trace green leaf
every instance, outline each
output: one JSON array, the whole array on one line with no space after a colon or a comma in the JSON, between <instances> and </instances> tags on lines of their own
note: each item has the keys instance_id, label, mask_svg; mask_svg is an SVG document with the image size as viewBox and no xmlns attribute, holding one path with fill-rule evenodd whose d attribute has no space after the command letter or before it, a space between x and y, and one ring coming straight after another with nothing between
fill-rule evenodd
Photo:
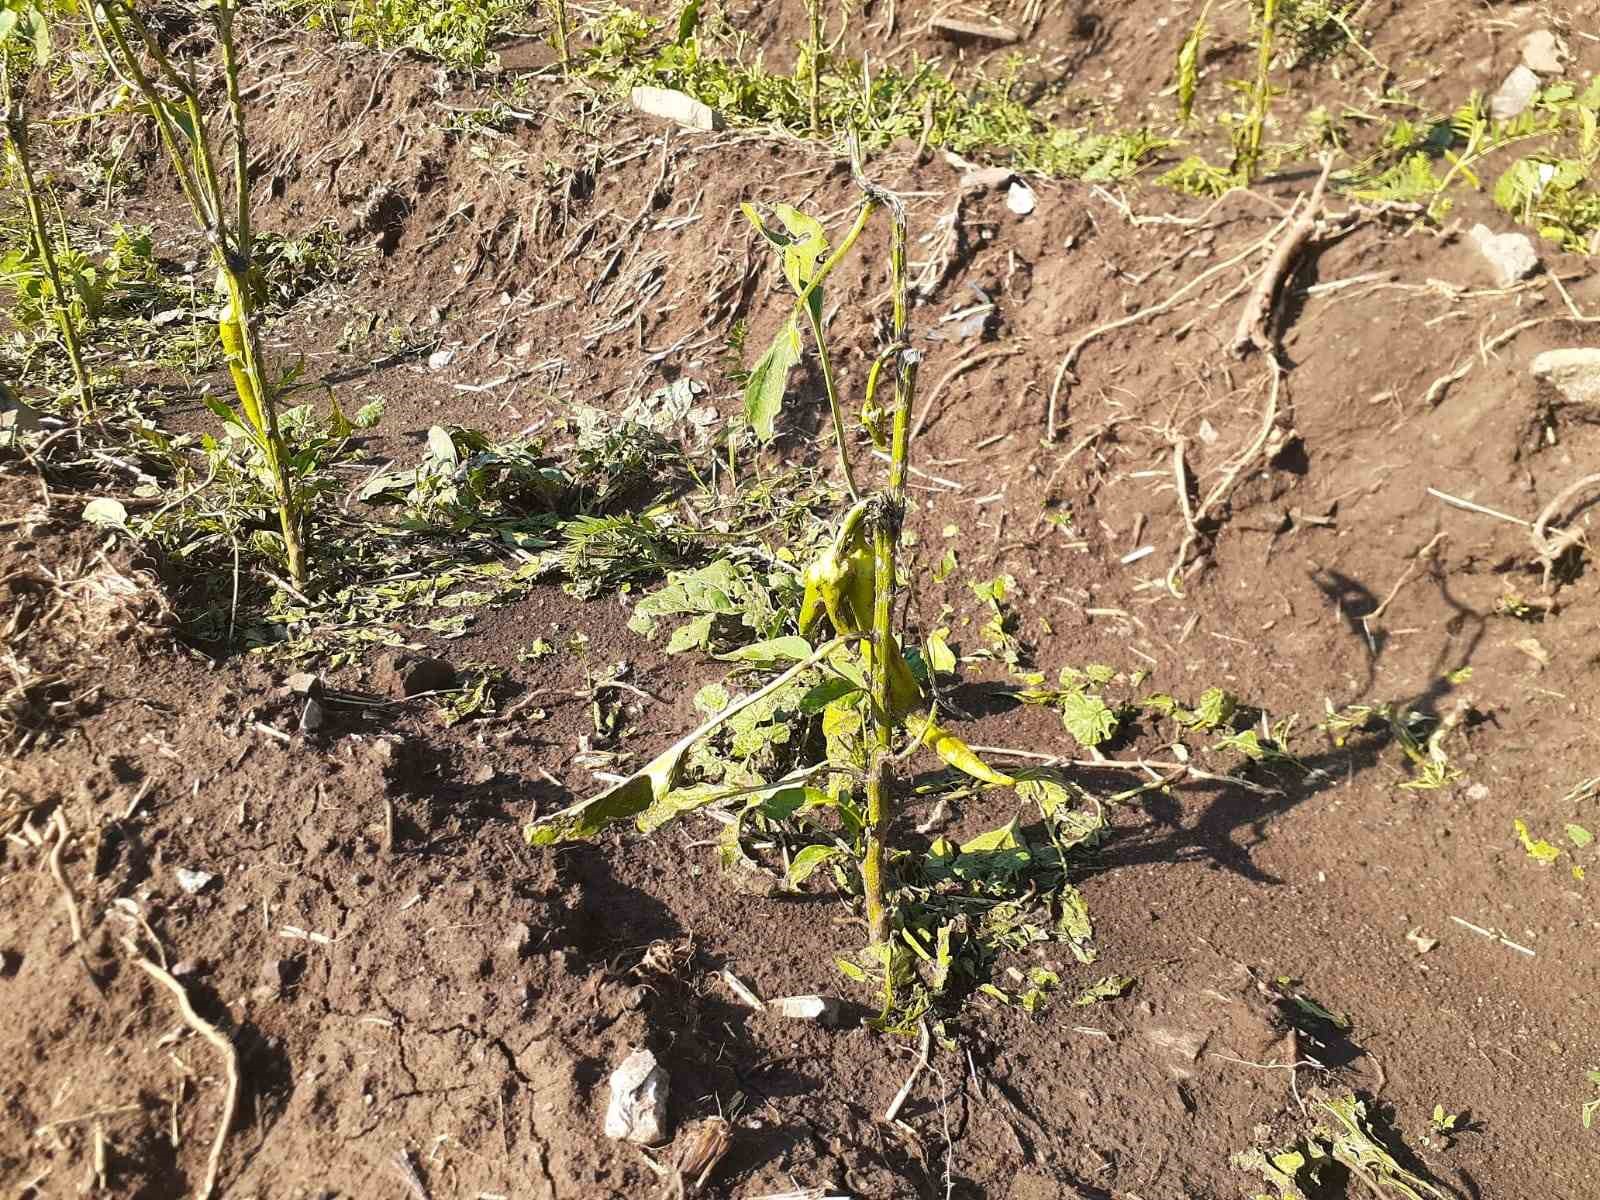
<instances>
[{"instance_id":1,"label":"green leaf","mask_svg":"<svg viewBox=\"0 0 1600 1200\"><path fill-rule=\"evenodd\" d=\"M695 649L704 649L709 646L715 615L707 613L675 629L669 639L665 649L667 654L676 654Z\"/></svg>"},{"instance_id":2,"label":"green leaf","mask_svg":"<svg viewBox=\"0 0 1600 1200\"><path fill-rule=\"evenodd\" d=\"M812 653L812 645L804 638L792 635L752 643L723 654L713 655L721 661L734 661L766 665L801 661Z\"/></svg>"},{"instance_id":3,"label":"green leaf","mask_svg":"<svg viewBox=\"0 0 1600 1200\"><path fill-rule=\"evenodd\" d=\"M1566 836L1573 845L1579 848L1588 847L1594 840L1594 835L1586 828L1578 824L1568 823L1565 827Z\"/></svg>"},{"instance_id":4,"label":"green leaf","mask_svg":"<svg viewBox=\"0 0 1600 1200\"><path fill-rule=\"evenodd\" d=\"M797 886L805 881L823 864L845 853L838 846L819 844L804 847L791 860L787 878L790 886Z\"/></svg>"},{"instance_id":5,"label":"green leaf","mask_svg":"<svg viewBox=\"0 0 1600 1200\"><path fill-rule=\"evenodd\" d=\"M949 630L942 627L930 633L927 642L928 663L935 672L948 674L957 671L957 658L946 640Z\"/></svg>"},{"instance_id":6,"label":"green leaf","mask_svg":"<svg viewBox=\"0 0 1600 1200\"><path fill-rule=\"evenodd\" d=\"M799 702L799 710L802 714L811 715L820 712L833 702L861 690L857 684L842 677L836 676L824 680L808 690Z\"/></svg>"},{"instance_id":7,"label":"green leaf","mask_svg":"<svg viewBox=\"0 0 1600 1200\"><path fill-rule=\"evenodd\" d=\"M1070 884L1063 884L1060 894L1061 911L1056 924L1057 931L1066 938L1075 956L1082 962L1091 963L1098 956L1092 945L1093 927L1086 901L1079 890Z\"/></svg>"},{"instance_id":8,"label":"green leaf","mask_svg":"<svg viewBox=\"0 0 1600 1200\"><path fill-rule=\"evenodd\" d=\"M1074 1006L1089 1006L1102 1001L1117 998L1124 994L1134 982L1132 977L1125 976L1107 975L1084 989L1073 1001Z\"/></svg>"},{"instance_id":9,"label":"green leaf","mask_svg":"<svg viewBox=\"0 0 1600 1200\"><path fill-rule=\"evenodd\" d=\"M775 433L775 423L781 411L789 372L800 361L801 347L799 329L792 316L779 332L768 349L752 370L746 382L744 394L745 419L761 441L770 441Z\"/></svg>"},{"instance_id":10,"label":"green leaf","mask_svg":"<svg viewBox=\"0 0 1600 1200\"><path fill-rule=\"evenodd\" d=\"M677 24L675 44L682 47L695 36L699 19L701 4L701 0L687 0L680 12Z\"/></svg>"},{"instance_id":11,"label":"green leaf","mask_svg":"<svg viewBox=\"0 0 1600 1200\"><path fill-rule=\"evenodd\" d=\"M1118 718L1100 697L1081 692L1069 692L1061 699L1061 715L1065 729L1084 747L1091 748L1108 740L1117 728Z\"/></svg>"}]
</instances>

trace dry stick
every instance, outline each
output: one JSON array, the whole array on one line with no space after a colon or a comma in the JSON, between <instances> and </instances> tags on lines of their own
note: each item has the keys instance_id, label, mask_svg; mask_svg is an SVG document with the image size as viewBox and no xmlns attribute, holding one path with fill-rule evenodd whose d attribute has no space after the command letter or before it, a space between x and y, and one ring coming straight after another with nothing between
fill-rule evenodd
<instances>
[{"instance_id":1,"label":"dry stick","mask_svg":"<svg viewBox=\"0 0 1600 1200\"><path fill-rule=\"evenodd\" d=\"M1486 359L1488 355L1527 329L1554 322L1570 322L1582 324L1600 324L1600 317L1586 317L1574 315L1561 315L1531 318L1510 327L1480 346L1480 357ZM1435 380L1424 396L1424 403L1430 407L1435 406L1442 400L1444 392L1454 383L1465 377L1472 370L1473 361L1469 358L1455 370Z\"/></svg>"},{"instance_id":2,"label":"dry stick","mask_svg":"<svg viewBox=\"0 0 1600 1200\"><path fill-rule=\"evenodd\" d=\"M1201 274L1163 301L1123 318L1104 324L1085 333L1070 348L1057 369L1050 392L1047 416L1047 439L1054 440L1058 399L1063 383L1083 349L1091 342L1106 334L1165 312L1176 306L1187 294L1216 275L1237 265L1256 253L1271 241L1288 222L1289 218L1284 218L1263 238L1251 243L1245 250Z\"/></svg>"},{"instance_id":3,"label":"dry stick","mask_svg":"<svg viewBox=\"0 0 1600 1200\"><path fill-rule=\"evenodd\" d=\"M930 391L919 415L911 430L910 437L913 442L920 434L925 424L934 410L934 403L949 384L962 374L987 361L1013 355L1020 352L1021 347L1013 345L970 355L946 373Z\"/></svg>"},{"instance_id":4,"label":"dry stick","mask_svg":"<svg viewBox=\"0 0 1600 1200\"><path fill-rule=\"evenodd\" d=\"M168 972L140 955L130 939L124 942L134 955L133 963L174 995L186 1024L215 1047L224 1058L227 1076L227 1089L221 1119L207 1162L207 1172L197 1200L206 1200L215 1195L222 1152L236 1112L240 1085L237 1052L230 1040L194 1010L185 988Z\"/></svg>"},{"instance_id":5,"label":"dry stick","mask_svg":"<svg viewBox=\"0 0 1600 1200\"><path fill-rule=\"evenodd\" d=\"M1166 576L1167 589L1176 597L1182 597L1182 591L1178 584L1178 577L1185 563L1188 552L1199 536L1198 528L1214 507L1226 498L1240 475L1267 443L1276 420L1281 382L1284 371L1273 354L1267 354L1266 359L1269 366L1271 388L1261 428L1251 445L1224 470L1222 478L1205 497L1194 513L1190 527Z\"/></svg>"},{"instance_id":6,"label":"dry stick","mask_svg":"<svg viewBox=\"0 0 1600 1200\"><path fill-rule=\"evenodd\" d=\"M1443 531L1438 533L1412 557L1410 564L1383 601L1373 611L1362 616L1360 620L1364 622L1381 618L1384 613L1416 571L1421 562L1428 556L1437 544L1447 536Z\"/></svg>"},{"instance_id":7,"label":"dry stick","mask_svg":"<svg viewBox=\"0 0 1600 1200\"><path fill-rule=\"evenodd\" d=\"M893 1123L907 1100L920 1074L929 1066L931 1046L931 1036L925 1019L920 1021L919 1050L919 1057L909 1076L885 1112L883 1120L886 1125Z\"/></svg>"},{"instance_id":8,"label":"dry stick","mask_svg":"<svg viewBox=\"0 0 1600 1200\"><path fill-rule=\"evenodd\" d=\"M73 946L81 946L84 939L76 892L66 878L61 862L62 853L70 836L62 811L58 808L52 817L57 833L57 839L49 857L50 870L62 893L69 917Z\"/></svg>"},{"instance_id":9,"label":"dry stick","mask_svg":"<svg viewBox=\"0 0 1600 1200\"><path fill-rule=\"evenodd\" d=\"M1233 352L1242 358L1251 348L1265 353L1273 350L1273 340L1268 327L1279 288L1287 277L1300 253L1315 232L1333 161L1332 155L1324 155L1321 172L1307 202L1270 258L1240 316L1232 346Z\"/></svg>"},{"instance_id":10,"label":"dry stick","mask_svg":"<svg viewBox=\"0 0 1600 1200\"><path fill-rule=\"evenodd\" d=\"M1546 527L1571 498L1592 485L1600 484L1600 474L1591 474L1576 481L1565 488L1542 509L1532 526L1531 535L1540 562L1544 570L1544 586L1548 590L1550 576L1556 561L1567 549L1584 541L1584 532L1575 526L1552 536L1546 535Z\"/></svg>"}]
</instances>

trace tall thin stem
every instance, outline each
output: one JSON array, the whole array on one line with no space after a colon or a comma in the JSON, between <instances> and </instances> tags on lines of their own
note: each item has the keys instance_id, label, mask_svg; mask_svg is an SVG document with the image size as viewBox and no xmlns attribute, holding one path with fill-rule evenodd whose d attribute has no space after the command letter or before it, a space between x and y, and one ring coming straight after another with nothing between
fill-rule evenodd
<instances>
[{"instance_id":1,"label":"tall thin stem","mask_svg":"<svg viewBox=\"0 0 1600 1200\"><path fill-rule=\"evenodd\" d=\"M1236 170L1248 184L1253 179L1259 159L1264 127L1271 101L1270 67L1273 56L1278 0L1264 0L1258 39L1258 53L1257 72L1251 95L1251 109L1237 156Z\"/></svg>"},{"instance_id":2,"label":"tall thin stem","mask_svg":"<svg viewBox=\"0 0 1600 1200\"><path fill-rule=\"evenodd\" d=\"M564 75L571 75L571 64L569 42L570 33L567 9L565 0L551 0L553 16L555 46Z\"/></svg>"},{"instance_id":3,"label":"tall thin stem","mask_svg":"<svg viewBox=\"0 0 1600 1200\"><path fill-rule=\"evenodd\" d=\"M197 88L172 63L128 0L109 0L101 6L86 6L95 41L113 69L142 96L155 121L195 220L211 245L226 305L218 327L241 412L265 463L274 494L290 578L302 590L309 582L299 523L299 509L288 465L289 456L278 424L275 398L264 369L257 331L258 320L251 277L251 233L247 166L248 150L237 53L231 32L236 0L219 0L216 9L218 39L226 80L227 109L234 140L235 214L231 224ZM180 95L186 119L182 129L130 42L129 31L137 38L163 81Z\"/></svg>"},{"instance_id":4,"label":"tall thin stem","mask_svg":"<svg viewBox=\"0 0 1600 1200\"><path fill-rule=\"evenodd\" d=\"M822 51L822 7L825 0L806 0L809 20L808 77L810 131L813 136L819 136L821 132L819 68Z\"/></svg>"},{"instance_id":5,"label":"tall thin stem","mask_svg":"<svg viewBox=\"0 0 1600 1200\"><path fill-rule=\"evenodd\" d=\"M889 473L886 486L875 507L873 525L874 594L872 679L873 745L867 785L867 847L862 870L869 935L873 945L886 945L890 935L890 916L885 894L884 867L885 848L894 808L892 665L898 650L893 631L896 581L896 556L905 509L905 485L909 455L909 418L914 403L920 355L907 346L908 304L905 212L896 198L880 192L880 200L888 205L892 218L891 265L893 300L891 343L901 348L896 356Z\"/></svg>"},{"instance_id":6,"label":"tall thin stem","mask_svg":"<svg viewBox=\"0 0 1600 1200\"><path fill-rule=\"evenodd\" d=\"M77 390L79 407L85 418L93 413L94 405L90 379L83 357L76 322L73 318L54 251L54 240L46 220L38 186L33 174L29 148L26 117L21 102L12 96L9 72L0 63L0 96L5 102L4 123L12 156L21 179L24 205L35 247L49 280L52 293L51 309L69 359Z\"/></svg>"},{"instance_id":7,"label":"tall thin stem","mask_svg":"<svg viewBox=\"0 0 1600 1200\"><path fill-rule=\"evenodd\" d=\"M796 303L806 314L816 348L839 453L842 473L852 502L861 498L849 456L845 420L817 306L812 303L813 297L824 281L851 250L881 202L870 193L863 203L856 220L836 249L819 267L809 283L800 293Z\"/></svg>"}]
</instances>

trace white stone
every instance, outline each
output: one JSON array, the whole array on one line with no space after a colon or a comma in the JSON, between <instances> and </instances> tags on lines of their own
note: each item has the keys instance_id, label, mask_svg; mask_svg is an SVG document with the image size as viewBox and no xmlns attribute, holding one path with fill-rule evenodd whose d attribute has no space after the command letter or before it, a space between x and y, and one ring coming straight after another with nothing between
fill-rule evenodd
<instances>
[{"instance_id":1,"label":"white stone","mask_svg":"<svg viewBox=\"0 0 1600 1200\"><path fill-rule=\"evenodd\" d=\"M187 893L192 895L199 892L212 882L215 877L212 873L201 870L193 870L185 868L176 868L175 876L180 888Z\"/></svg>"},{"instance_id":2,"label":"white stone","mask_svg":"<svg viewBox=\"0 0 1600 1200\"><path fill-rule=\"evenodd\" d=\"M1529 66L1518 64L1506 78L1490 100L1490 115L1497 120L1508 120L1520 114L1528 108L1541 86L1539 77Z\"/></svg>"},{"instance_id":3,"label":"white stone","mask_svg":"<svg viewBox=\"0 0 1600 1200\"><path fill-rule=\"evenodd\" d=\"M669 1078L650 1051L641 1048L630 1054L612 1074L609 1081L610 1095L604 1126L605 1136L646 1146L662 1144L666 1139Z\"/></svg>"},{"instance_id":4,"label":"white stone","mask_svg":"<svg viewBox=\"0 0 1600 1200\"><path fill-rule=\"evenodd\" d=\"M769 1002L767 1006L768 1010L788 1018L812 1021L831 1026L838 1023L842 1007L841 1002L836 998L812 994L780 998Z\"/></svg>"},{"instance_id":5,"label":"white stone","mask_svg":"<svg viewBox=\"0 0 1600 1200\"><path fill-rule=\"evenodd\" d=\"M1495 234L1485 225L1477 224L1469 232L1469 236L1487 262L1498 285L1507 287L1528 276L1538 268L1540 261L1531 239L1524 234L1514 233Z\"/></svg>"},{"instance_id":6,"label":"white stone","mask_svg":"<svg viewBox=\"0 0 1600 1200\"><path fill-rule=\"evenodd\" d=\"M1536 30L1525 37L1521 44L1522 61L1525 66L1542 75L1561 75L1564 69L1563 57L1558 41L1551 30Z\"/></svg>"},{"instance_id":7,"label":"white stone","mask_svg":"<svg viewBox=\"0 0 1600 1200\"><path fill-rule=\"evenodd\" d=\"M1018 215L1023 216L1030 215L1036 208L1036 198L1034 192L1028 184L1020 180L1012 181L1008 190L1006 203L1009 210Z\"/></svg>"},{"instance_id":8,"label":"white stone","mask_svg":"<svg viewBox=\"0 0 1600 1200\"><path fill-rule=\"evenodd\" d=\"M630 103L637 111L671 121L683 127L707 131L722 129L722 119L720 114L700 101L680 91L639 85L631 90Z\"/></svg>"},{"instance_id":9,"label":"white stone","mask_svg":"<svg viewBox=\"0 0 1600 1200\"><path fill-rule=\"evenodd\" d=\"M1531 365L1531 371L1534 376L1551 384L1568 400L1576 404L1585 404L1600 407L1600 348L1571 348L1548 351L1535 356Z\"/></svg>"}]
</instances>

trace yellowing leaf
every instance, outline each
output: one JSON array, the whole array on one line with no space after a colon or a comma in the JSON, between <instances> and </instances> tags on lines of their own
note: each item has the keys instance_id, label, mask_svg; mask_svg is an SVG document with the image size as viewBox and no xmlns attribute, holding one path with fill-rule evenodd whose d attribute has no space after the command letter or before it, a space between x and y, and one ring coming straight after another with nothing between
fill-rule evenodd
<instances>
[{"instance_id":1,"label":"yellowing leaf","mask_svg":"<svg viewBox=\"0 0 1600 1200\"><path fill-rule=\"evenodd\" d=\"M1560 856L1560 850L1546 840L1533 838L1525 822L1519 818L1514 820L1514 829L1528 855L1543 865L1553 864Z\"/></svg>"},{"instance_id":2,"label":"yellowing leaf","mask_svg":"<svg viewBox=\"0 0 1600 1200\"><path fill-rule=\"evenodd\" d=\"M931 748L949 765L979 780L999 786L1011 786L1015 782L1013 778L996 771L980 759L964 741L945 730L935 722L914 716L907 718L906 725L917 740Z\"/></svg>"}]
</instances>

